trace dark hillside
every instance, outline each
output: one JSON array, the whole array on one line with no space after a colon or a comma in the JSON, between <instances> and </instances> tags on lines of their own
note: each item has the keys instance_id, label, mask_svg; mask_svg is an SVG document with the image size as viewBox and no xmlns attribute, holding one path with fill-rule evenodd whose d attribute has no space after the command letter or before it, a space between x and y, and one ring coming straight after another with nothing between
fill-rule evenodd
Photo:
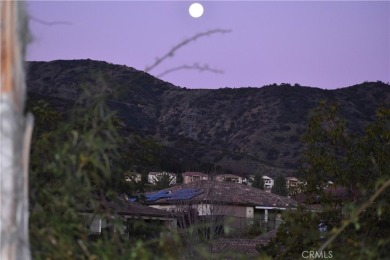
<instances>
[{"instance_id":1,"label":"dark hillside","mask_svg":"<svg viewBox=\"0 0 390 260\"><path fill-rule=\"evenodd\" d=\"M259 88L247 88L207 90L193 90L181 88L155 78L148 74L128 67L90 60L73 60L71 61L29 62L28 89L30 98L43 98L63 110L68 110L67 102L73 103L82 91L82 86L89 88L108 88L111 92L109 99L109 106L118 112L126 126L127 132L151 137L164 146L173 155L168 157L177 162L189 165L191 161L220 165L237 173L253 173L258 170L268 175L283 174L291 174L298 165L301 151L300 137L305 131L310 110L316 106L320 100L338 101L341 105L341 111L347 120L349 128L362 131L366 125L373 120L377 107L381 104L390 104L390 85L380 82L367 82L339 90L326 90L287 84L266 86Z\"/></svg>"}]
</instances>

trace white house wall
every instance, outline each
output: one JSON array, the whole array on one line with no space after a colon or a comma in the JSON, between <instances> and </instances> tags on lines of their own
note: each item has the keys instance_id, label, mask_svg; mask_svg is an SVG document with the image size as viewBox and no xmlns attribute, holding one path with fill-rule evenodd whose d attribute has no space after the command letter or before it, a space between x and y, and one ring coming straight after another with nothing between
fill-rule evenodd
<instances>
[{"instance_id":1,"label":"white house wall","mask_svg":"<svg viewBox=\"0 0 390 260\"><path fill-rule=\"evenodd\" d=\"M254 218L254 208L252 207L246 207L246 218Z\"/></svg>"}]
</instances>

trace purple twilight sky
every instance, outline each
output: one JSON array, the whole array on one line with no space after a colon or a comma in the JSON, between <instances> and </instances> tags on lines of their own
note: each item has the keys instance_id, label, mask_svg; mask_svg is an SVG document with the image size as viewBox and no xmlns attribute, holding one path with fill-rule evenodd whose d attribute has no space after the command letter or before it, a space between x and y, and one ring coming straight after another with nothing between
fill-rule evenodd
<instances>
[{"instance_id":1,"label":"purple twilight sky","mask_svg":"<svg viewBox=\"0 0 390 260\"><path fill-rule=\"evenodd\" d=\"M86 59L101 60L116 64L125 65L142 70L175 45L197 33L213 29L232 29L231 33L213 35L201 38L178 50L175 55L149 73L157 75L168 69L182 65L192 65L196 63L224 71L223 74L190 70L181 70L165 75L162 79L178 86L190 88L257 87L274 83L288 83L330 89L348 86L366 81L390 81L390 1L373 2L331 1L326 2L306 1L199 1L204 7L204 15L199 18L192 18L187 11L192 1L126 1L112 2L94 1L44 2L28 1L28 10L31 17L30 26L33 37L27 51L27 60L46 61L61 59ZM46 25L38 20L50 22L63 21L70 24L60 24Z\"/></svg>"}]
</instances>

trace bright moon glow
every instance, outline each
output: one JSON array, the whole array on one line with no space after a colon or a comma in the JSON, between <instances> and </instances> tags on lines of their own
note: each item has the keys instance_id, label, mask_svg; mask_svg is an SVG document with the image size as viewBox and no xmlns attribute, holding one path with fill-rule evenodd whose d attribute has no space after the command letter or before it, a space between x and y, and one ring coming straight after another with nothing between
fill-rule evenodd
<instances>
[{"instance_id":1,"label":"bright moon glow","mask_svg":"<svg viewBox=\"0 0 390 260\"><path fill-rule=\"evenodd\" d=\"M204 11L204 10L202 5L198 3L193 3L189 8L189 12L192 17L197 18L201 17Z\"/></svg>"}]
</instances>

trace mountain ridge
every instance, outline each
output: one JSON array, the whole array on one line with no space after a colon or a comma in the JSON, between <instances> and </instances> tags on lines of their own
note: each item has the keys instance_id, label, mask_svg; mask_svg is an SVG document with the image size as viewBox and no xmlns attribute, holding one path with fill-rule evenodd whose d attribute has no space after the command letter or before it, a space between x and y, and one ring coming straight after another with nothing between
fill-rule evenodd
<instances>
[{"instance_id":1,"label":"mountain ridge","mask_svg":"<svg viewBox=\"0 0 390 260\"><path fill-rule=\"evenodd\" d=\"M272 176L280 174L295 174L303 147L298 140L305 131L310 110L314 108L320 100L336 101L341 104L341 114L348 120L350 130L362 131L367 124L373 121L376 110L380 104L390 105L390 85L382 82L367 82L344 88L333 90L329 90L285 84L274 84L261 87L206 89L190 89L178 87L136 69L122 65L115 65L103 61L83 60L59 60L48 62L28 62L27 84L29 96L49 100L58 99L53 104L66 110L65 102L74 102L81 93L81 85L97 88L108 88L112 93L108 99L111 108L117 111L129 131L153 138L162 144L175 150L184 157L221 166L238 174L260 172Z\"/></svg>"}]
</instances>

